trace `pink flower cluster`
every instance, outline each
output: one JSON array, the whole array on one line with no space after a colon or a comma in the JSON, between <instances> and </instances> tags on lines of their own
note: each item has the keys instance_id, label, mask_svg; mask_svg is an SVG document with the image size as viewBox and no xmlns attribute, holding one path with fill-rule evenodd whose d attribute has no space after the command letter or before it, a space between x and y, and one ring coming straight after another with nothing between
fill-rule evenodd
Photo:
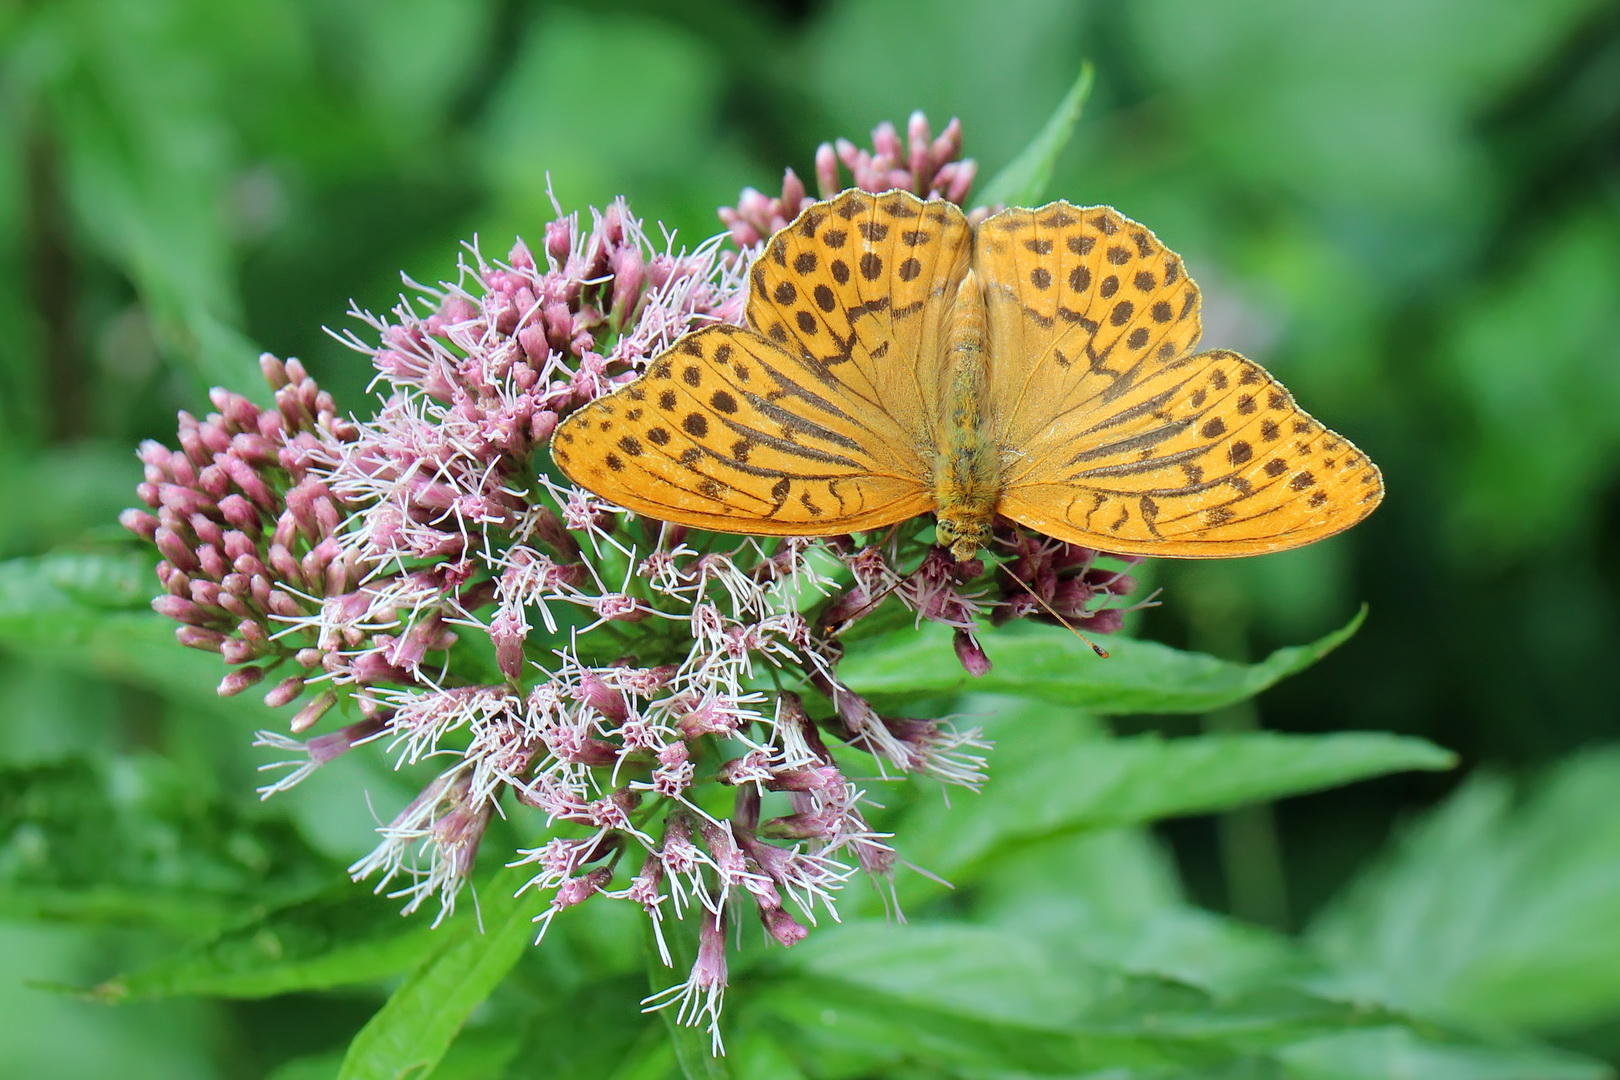
<instances>
[{"instance_id":1,"label":"pink flower cluster","mask_svg":"<svg viewBox=\"0 0 1620 1080\"><path fill-rule=\"evenodd\" d=\"M371 420L345 420L294 361L263 360L277 403L265 411L222 391L206 421L181 416L180 451L144 446L146 511L129 511L124 522L161 550L159 611L180 621L181 642L218 651L233 668L220 692L237 693L279 666L291 668L265 699L273 707L304 699L285 732L261 732L261 742L289 755L265 795L288 788L354 746L381 740L400 763L445 762L435 779L382 829L378 846L350 869L415 908L437 896L441 917L454 909L492 816L527 806L566 831L511 857L535 870L527 886L549 898L538 924L596 896L635 903L653 923L666 965L665 927L695 915L699 958L685 980L648 1001L710 1028L718 1052L728 930L751 911L768 939L788 947L802 939L858 871L885 880L895 864L890 838L869 825L860 774L922 774L974 788L983 778L983 742L941 720L886 716L839 679L840 633L890 599L954 631L958 658L973 675L991 666L974 633L982 618L1051 617L1106 633L1119 625L1105 603L1130 591L1130 578L1095 567L1095 554L1007 529L997 536L1010 558L997 569L956 561L918 536L926 522L861 547L854 538L765 540L705 535L645 520L552 479L544 446L562 416L631 379L683 334L708 322L741 320L750 248L808 198L790 172L783 197L720 212L743 252L722 251L721 236L688 252L654 245L621 199L585 222L558 212L537 251L519 242L500 263L471 250L457 283L418 287L386 316L354 311L372 333L345 339L373 363L387 395ZM823 147L816 170L824 195L838 185L836 158L864 185L962 199L972 178L955 120L937 140L918 113L903 144L891 126L878 128L873 152ZM297 738L334 709L352 718L330 733ZM730 790L730 812L696 793Z\"/></svg>"}]
</instances>

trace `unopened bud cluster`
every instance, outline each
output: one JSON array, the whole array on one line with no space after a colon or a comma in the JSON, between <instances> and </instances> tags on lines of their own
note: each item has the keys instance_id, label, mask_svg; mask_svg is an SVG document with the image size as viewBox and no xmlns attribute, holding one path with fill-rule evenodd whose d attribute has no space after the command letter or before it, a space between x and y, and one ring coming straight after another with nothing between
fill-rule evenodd
<instances>
[{"instance_id":1,"label":"unopened bud cluster","mask_svg":"<svg viewBox=\"0 0 1620 1080\"><path fill-rule=\"evenodd\" d=\"M904 141L892 123L885 121L872 132L873 148L867 151L844 139L819 145L815 158L816 197L809 196L804 183L791 168L786 170L780 195L774 198L745 187L735 207L721 207L718 215L739 248L752 248L791 222L804 208L851 186L875 193L896 189L909 191L923 198L937 198L960 204L964 203L978 171L976 161L961 158L962 135L960 122L954 118L936 138L923 112L912 113ZM985 216L976 210L970 220ZM850 173L850 183L844 180L844 171Z\"/></svg>"}]
</instances>

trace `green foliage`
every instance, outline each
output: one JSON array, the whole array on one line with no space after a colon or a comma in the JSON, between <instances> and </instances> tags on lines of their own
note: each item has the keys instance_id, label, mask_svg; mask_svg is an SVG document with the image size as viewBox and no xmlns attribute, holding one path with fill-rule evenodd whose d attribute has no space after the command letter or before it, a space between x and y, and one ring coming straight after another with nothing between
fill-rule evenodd
<instances>
[{"instance_id":1,"label":"green foliage","mask_svg":"<svg viewBox=\"0 0 1620 1080\"><path fill-rule=\"evenodd\" d=\"M0 905L13 980L0 989L0 1058L8 1075L319 1079L341 1076L932 1078L1597 1080L1620 1058L1620 828L1612 656L1620 638L1613 542L1620 381L1614 139L1620 127L1620 26L1597 0L1280 5L1266 2L1019 0L996 9L949 0L922 16L909 0L550 7L520 3L63 0L0 12L0 319ZM894 886L910 922L884 921L878 892L792 950L764 949L749 926L727 1001L727 1059L709 1059L706 1035L637 1012L650 984L638 920L596 903L560 915L541 948L530 947L538 904L487 851L476 897L436 929L344 879L354 842L330 766L288 799L254 802L250 731L279 722L250 697L217 699L218 657L176 647L170 624L150 614L151 560L108 537L141 472L130 451L141 437L171 438L175 409L202 410L208 384L257 394L256 351L301 354L347 407L364 410L367 371L322 334L351 296L372 309L392 304L401 267L422 281L454 276L455 244L476 232L497 256L518 231L535 241L553 190L568 209L621 194L695 243L743 183L769 190L786 163L808 176L814 144L916 109L960 117L987 178L975 201L1111 203L1157 230L1202 282L1208 344L1248 349L1385 467L1391 501L1364 528L1304 553L1216 566L1154 568L1165 602L1099 661L1061 629L1022 627L984 633L993 672L966 679L938 626L853 636L842 673L890 710L954 711L996 742L983 793L881 792L904 862ZM1303 933L1253 926L1220 911L1229 873L1202 815L1274 814ZM1448 796L1441 743L1477 770ZM1373 614L1337 631L1322 632L1366 599ZM654 963L654 989L680 978Z\"/></svg>"},{"instance_id":2,"label":"green foliage","mask_svg":"<svg viewBox=\"0 0 1620 1080\"><path fill-rule=\"evenodd\" d=\"M1476 776L1447 802L1411 828L1387 858L1317 920L1308 938L1334 969L1334 991L1489 1030L1569 1031L1598 1022L1620 1008L1620 825L1611 809L1620 780L1620 754L1611 749L1563 763L1521 795L1500 776Z\"/></svg>"},{"instance_id":3,"label":"green foliage","mask_svg":"<svg viewBox=\"0 0 1620 1080\"><path fill-rule=\"evenodd\" d=\"M432 952L410 971L403 983L351 1043L338 1080L367 1080L431 1071L445 1053L468 1016L485 1001L533 940L529 902L512 896L529 875L520 869L504 871L491 881L482 907L486 925L464 918L446 930Z\"/></svg>"},{"instance_id":4,"label":"green foliage","mask_svg":"<svg viewBox=\"0 0 1620 1080\"><path fill-rule=\"evenodd\" d=\"M1088 62L1082 66L1080 75L1056 111L1029 146L986 183L978 196L978 202L985 206L1036 206L1045 200L1056 161L1070 140L1094 81L1094 70Z\"/></svg>"},{"instance_id":5,"label":"green foliage","mask_svg":"<svg viewBox=\"0 0 1620 1080\"><path fill-rule=\"evenodd\" d=\"M250 921L198 942L145 968L104 982L93 990L98 997L117 1002L196 996L248 999L376 982L414 967L443 950L446 935L435 935L430 927L398 918L395 904L345 886L337 891L258 914Z\"/></svg>"},{"instance_id":6,"label":"green foliage","mask_svg":"<svg viewBox=\"0 0 1620 1080\"><path fill-rule=\"evenodd\" d=\"M7 887L0 894L0 912L9 918L159 926L195 935L234 920L242 909L308 891L328 871L283 823L254 821L201 795L174 762L144 754L0 769L1 870Z\"/></svg>"},{"instance_id":7,"label":"green foliage","mask_svg":"<svg viewBox=\"0 0 1620 1080\"><path fill-rule=\"evenodd\" d=\"M1015 693L1104 715L1204 712L1243 700L1312 664L1356 632L1365 615L1359 615L1346 626L1307 646L1281 648L1259 664L1245 665L1169 648L1150 641L1122 639L1108 643L1109 659L1093 658L1069 630L1039 624L1012 626L979 634L994 664L988 675L973 680L950 660L950 630L935 624L865 640L839 669L851 687L876 700L973 690Z\"/></svg>"}]
</instances>

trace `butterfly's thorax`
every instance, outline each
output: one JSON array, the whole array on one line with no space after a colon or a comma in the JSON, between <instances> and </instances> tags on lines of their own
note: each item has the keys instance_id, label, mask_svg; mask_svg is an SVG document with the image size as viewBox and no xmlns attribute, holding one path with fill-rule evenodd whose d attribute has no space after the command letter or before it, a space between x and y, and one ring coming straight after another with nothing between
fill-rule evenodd
<instances>
[{"instance_id":1,"label":"butterfly's thorax","mask_svg":"<svg viewBox=\"0 0 1620 1080\"><path fill-rule=\"evenodd\" d=\"M974 272L969 270L959 286L950 317L947 338L947 360L943 418L931 479L937 510L939 543L950 547L957 560L971 559L989 540L992 519L1001 484L1000 461L986 430L985 403L989 356L988 325L982 290Z\"/></svg>"}]
</instances>

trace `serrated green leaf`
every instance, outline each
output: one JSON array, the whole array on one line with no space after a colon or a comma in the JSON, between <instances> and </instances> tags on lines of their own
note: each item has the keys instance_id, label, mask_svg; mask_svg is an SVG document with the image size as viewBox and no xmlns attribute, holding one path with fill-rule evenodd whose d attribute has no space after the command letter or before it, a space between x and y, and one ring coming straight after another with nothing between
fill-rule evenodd
<instances>
[{"instance_id":1,"label":"serrated green leaf","mask_svg":"<svg viewBox=\"0 0 1620 1080\"><path fill-rule=\"evenodd\" d=\"M1079 76L1062 102L1032 142L983 187L977 201L982 206L1036 206L1043 200L1057 158L1069 141L1092 87L1094 73L1092 65L1088 62L1083 64Z\"/></svg>"},{"instance_id":2,"label":"serrated green leaf","mask_svg":"<svg viewBox=\"0 0 1620 1080\"><path fill-rule=\"evenodd\" d=\"M441 943L424 921L401 919L397 904L348 886L339 892L282 908L229 930L214 939L138 971L111 979L95 987L95 997L123 1002L193 995L248 999L370 982L393 976L418 963Z\"/></svg>"},{"instance_id":3,"label":"serrated green leaf","mask_svg":"<svg viewBox=\"0 0 1620 1080\"><path fill-rule=\"evenodd\" d=\"M1068 755L1035 754L999 772L994 767L981 799L946 811L929 805L922 815L948 814L950 820L919 830L931 843L906 846L906 858L932 871L958 879L970 877L1001 852L1031 841L1074 831L1139 824L1176 816L1213 812L1409 769L1445 769L1455 764L1452 754L1423 740L1378 733L1343 733L1309 736L1259 733L1169 739L1153 736L1097 740Z\"/></svg>"},{"instance_id":4,"label":"serrated green leaf","mask_svg":"<svg viewBox=\"0 0 1620 1080\"><path fill-rule=\"evenodd\" d=\"M1066 629L1038 624L1015 624L979 633L980 640L992 661L992 671L980 678L969 677L953 657L950 628L933 623L864 641L842 663L838 673L850 687L872 698L935 696L962 690L1015 693L1102 715L1206 712L1247 698L1309 666L1353 635L1365 619L1365 608L1344 627L1306 645L1281 648L1256 664L1244 665L1147 641L1120 639L1108 641L1109 659L1096 657Z\"/></svg>"},{"instance_id":5,"label":"serrated green leaf","mask_svg":"<svg viewBox=\"0 0 1620 1080\"><path fill-rule=\"evenodd\" d=\"M1427 1016L1472 1024L1557 1032L1604 1022L1620 1010L1620 822L1614 811L1615 792L1620 789L1620 749L1611 748L1578 756L1550 771L1521 803L1512 785L1499 777L1479 776L1407 833L1391 853L1320 916L1308 936L1333 971L1325 981L1336 992L1381 1001Z\"/></svg>"},{"instance_id":6,"label":"serrated green leaf","mask_svg":"<svg viewBox=\"0 0 1620 1080\"><path fill-rule=\"evenodd\" d=\"M1165 1065L1218 1066L1357 1024L1377 1022L1377 1015L1295 991L1279 990L1222 999L1184 985L1100 966L1059 964L1036 944L1017 934L958 925L861 922L823 930L771 966L772 977L746 989L751 1008L768 1011L812 1057L823 1042L870 1058L867 1073L881 1074L880 1062L904 1060L1068 1076L1101 1068Z\"/></svg>"},{"instance_id":7,"label":"serrated green leaf","mask_svg":"<svg viewBox=\"0 0 1620 1080\"><path fill-rule=\"evenodd\" d=\"M544 905L529 891L515 898L513 894L533 873L524 867L513 867L494 876L481 892L480 919L464 918L439 930L444 940L409 976L350 1043L338 1080L400 1080L405 1077L427 1075L443 1057L470 1014L488 997L534 940L533 916Z\"/></svg>"}]
</instances>

